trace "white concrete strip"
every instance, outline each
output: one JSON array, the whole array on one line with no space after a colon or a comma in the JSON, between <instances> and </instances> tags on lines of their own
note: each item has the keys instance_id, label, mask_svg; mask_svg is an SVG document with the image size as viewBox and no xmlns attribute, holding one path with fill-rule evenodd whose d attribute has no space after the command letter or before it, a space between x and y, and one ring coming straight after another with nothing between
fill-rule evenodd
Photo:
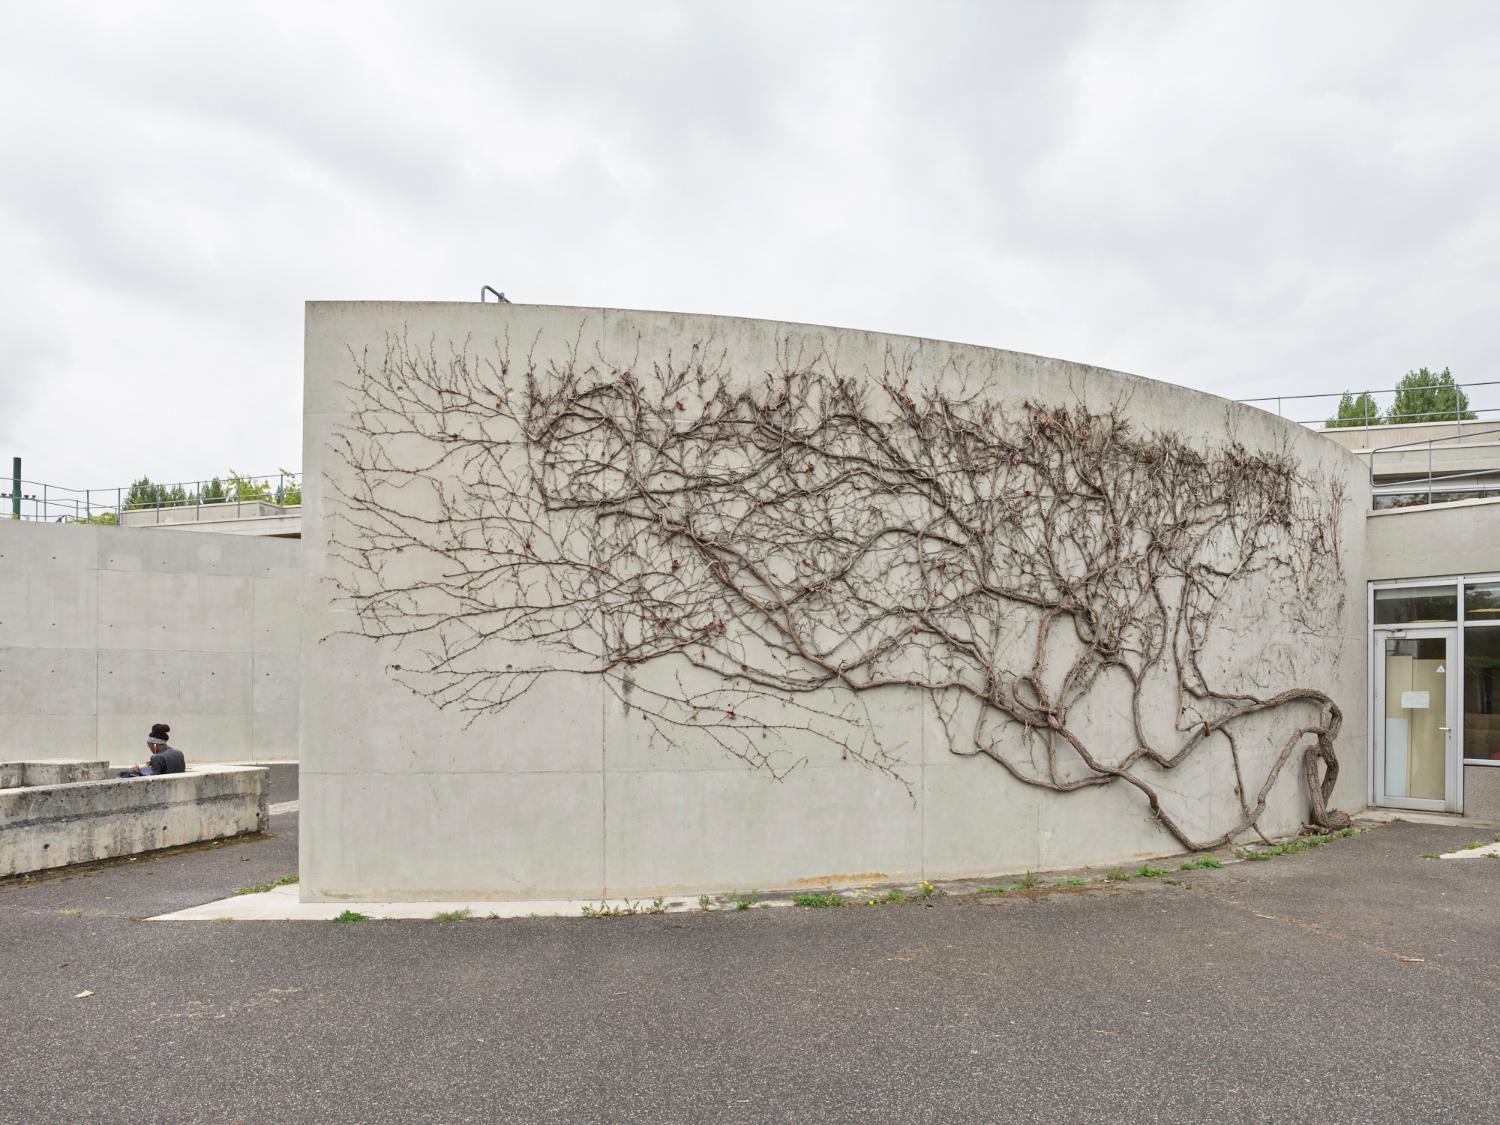
<instances>
[{"instance_id":1,"label":"white concrete strip","mask_svg":"<svg viewBox=\"0 0 1500 1125\"><path fill-rule=\"evenodd\" d=\"M280 815L290 813L295 813L299 811L299 801L295 800L291 801L272 804L268 806L268 814L272 816Z\"/></svg>"},{"instance_id":2,"label":"white concrete strip","mask_svg":"<svg viewBox=\"0 0 1500 1125\"><path fill-rule=\"evenodd\" d=\"M1500 858L1500 841L1486 846L1478 848L1462 849L1457 851L1441 854L1440 859L1486 858Z\"/></svg>"},{"instance_id":3,"label":"white concrete strip","mask_svg":"<svg viewBox=\"0 0 1500 1125\"><path fill-rule=\"evenodd\" d=\"M330 921L347 911L375 919L433 919L436 914L467 910L472 918L583 917L585 908L600 910L601 902L594 900L427 902L301 902L297 885L287 885L262 893L241 895L155 917L158 921L279 921L283 920ZM601 905L622 913L647 913L652 901L612 899ZM673 897L661 902L667 913L701 909L697 898ZM785 899L755 903L756 907L787 904ZM716 909L734 909L720 904Z\"/></svg>"}]
</instances>

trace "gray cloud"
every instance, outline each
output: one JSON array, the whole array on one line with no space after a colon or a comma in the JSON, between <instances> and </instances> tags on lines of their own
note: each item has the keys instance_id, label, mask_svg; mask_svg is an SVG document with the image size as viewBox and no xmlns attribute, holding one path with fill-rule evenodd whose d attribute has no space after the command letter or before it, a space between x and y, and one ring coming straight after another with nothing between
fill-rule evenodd
<instances>
[{"instance_id":1,"label":"gray cloud","mask_svg":"<svg viewBox=\"0 0 1500 1125\"><path fill-rule=\"evenodd\" d=\"M1409 367L1446 364L1466 380L1495 373L1500 167L1500 19L1484 4L776 4L366 5L296 6L7 6L0 10L0 210L1 452L24 454L29 476L80 486L293 466L300 458L301 301L329 297L470 299L489 281L521 300L689 309L877 328L1062 355L1239 396L1392 384Z\"/></svg>"}]
</instances>

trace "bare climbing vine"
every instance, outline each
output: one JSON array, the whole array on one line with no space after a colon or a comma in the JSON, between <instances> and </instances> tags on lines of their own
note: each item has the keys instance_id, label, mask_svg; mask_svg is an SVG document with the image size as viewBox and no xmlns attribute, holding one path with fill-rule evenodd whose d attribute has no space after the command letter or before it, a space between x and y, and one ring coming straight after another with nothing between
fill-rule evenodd
<instances>
[{"instance_id":1,"label":"bare climbing vine","mask_svg":"<svg viewBox=\"0 0 1500 1125\"><path fill-rule=\"evenodd\" d=\"M439 706L472 718L503 710L552 674L599 676L654 735L671 743L698 738L778 775L797 765L783 751L819 745L899 777L872 702L921 700L951 753L985 756L1022 783L1060 792L1118 784L1137 790L1161 824L1189 849L1216 847L1257 826L1276 781L1298 753L1313 824L1326 830L1348 822L1327 806L1338 771L1339 708L1324 691L1211 673L1206 655L1253 590L1258 612L1311 644L1342 618L1338 485L1306 478L1288 453L1194 447L1165 427L1144 433L1112 408L1040 400L1005 409L954 370L921 372L911 359L888 353L882 370L848 377L829 357L782 349L776 369L745 379L709 344L622 366L579 354L561 363L512 362L507 343L491 359L391 338L383 354L355 355L354 412L334 443L346 470L334 475L333 578L365 637L396 646L392 675ZM1169 801L1171 771L1210 753L1228 758L1238 810L1227 830L1195 839Z\"/></svg>"}]
</instances>

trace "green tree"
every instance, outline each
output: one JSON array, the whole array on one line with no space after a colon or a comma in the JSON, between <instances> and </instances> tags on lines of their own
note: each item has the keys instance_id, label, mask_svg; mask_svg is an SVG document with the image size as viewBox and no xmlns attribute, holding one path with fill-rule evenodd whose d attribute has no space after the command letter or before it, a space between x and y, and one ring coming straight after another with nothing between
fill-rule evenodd
<instances>
[{"instance_id":1,"label":"green tree","mask_svg":"<svg viewBox=\"0 0 1500 1125\"><path fill-rule=\"evenodd\" d=\"M184 489L181 484L169 486L151 481L147 475L132 482L124 499L124 506L127 510L148 508L181 506L195 501L195 496Z\"/></svg>"},{"instance_id":2,"label":"green tree","mask_svg":"<svg viewBox=\"0 0 1500 1125\"><path fill-rule=\"evenodd\" d=\"M235 501L271 500L271 491L267 482L243 476L231 469L229 475L230 490L229 497Z\"/></svg>"},{"instance_id":3,"label":"green tree","mask_svg":"<svg viewBox=\"0 0 1500 1125\"><path fill-rule=\"evenodd\" d=\"M1342 394L1335 416L1327 420L1324 428L1335 428L1383 424L1383 420L1380 409L1369 392L1361 392L1356 396L1346 391Z\"/></svg>"},{"instance_id":4,"label":"green tree","mask_svg":"<svg viewBox=\"0 0 1500 1125\"><path fill-rule=\"evenodd\" d=\"M221 480L216 476L210 483L204 486L202 491L201 502L205 504L222 503L226 497L226 490Z\"/></svg>"},{"instance_id":5,"label":"green tree","mask_svg":"<svg viewBox=\"0 0 1500 1125\"><path fill-rule=\"evenodd\" d=\"M274 501L279 505L292 506L301 504L301 485L296 473L281 468L282 479L275 492Z\"/></svg>"},{"instance_id":6,"label":"green tree","mask_svg":"<svg viewBox=\"0 0 1500 1125\"><path fill-rule=\"evenodd\" d=\"M1469 408L1469 399L1456 384L1448 368L1436 374L1424 367L1414 372L1409 372L1398 382L1396 397L1387 415L1387 423L1408 423L1473 419L1477 417Z\"/></svg>"},{"instance_id":7,"label":"green tree","mask_svg":"<svg viewBox=\"0 0 1500 1125\"><path fill-rule=\"evenodd\" d=\"M153 508L161 505L164 487L151 481L148 476L143 476L131 483L124 500L124 508L129 509Z\"/></svg>"}]
</instances>

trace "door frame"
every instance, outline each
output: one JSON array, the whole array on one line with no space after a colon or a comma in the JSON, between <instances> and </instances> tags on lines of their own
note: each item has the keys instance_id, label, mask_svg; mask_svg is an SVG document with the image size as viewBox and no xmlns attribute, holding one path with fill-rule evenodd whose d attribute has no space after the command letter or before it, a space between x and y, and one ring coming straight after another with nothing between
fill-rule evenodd
<instances>
[{"instance_id":1,"label":"door frame","mask_svg":"<svg viewBox=\"0 0 1500 1125\"><path fill-rule=\"evenodd\" d=\"M1454 671L1461 641L1461 625L1451 625L1406 627L1396 626L1378 626L1373 629L1372 656L1374 691L1372 710L1372 728L1374 755L1372 766L1373 804L1383 807L1439 812L1461 812L1463 807L1462 702L1460 692L1463 680L1462 669ZM1445 796L1442 800L1392 796L1385 794L1386 710L1386 667L1385 640L1390 639L1425 639L1442 638L1446 643L1445 699L1447 723L1444 758Z\"/></svg>"}]
</instances>

